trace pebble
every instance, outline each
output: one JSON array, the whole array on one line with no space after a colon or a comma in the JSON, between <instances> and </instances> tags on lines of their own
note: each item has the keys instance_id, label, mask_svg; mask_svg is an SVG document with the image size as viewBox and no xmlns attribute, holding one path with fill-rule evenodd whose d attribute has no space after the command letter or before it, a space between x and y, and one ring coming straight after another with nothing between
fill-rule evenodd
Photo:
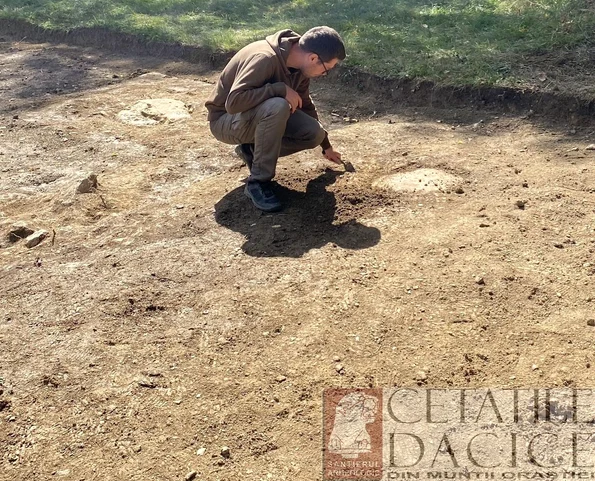
<instances>
[{"instance_id":1,"label":"pebble","mask_svg":"<svg viewBox=\"0 0 595 481\"><path fill-rule=\"evenodd\" d=\"M223 446L220 453L222 457L226 458L230 458L231 455L230 448L226 446Z\"/></svg>"},{"instance_id":2,"label":"pebble","mask_svg":"<svg viewBox=\"0 0 595 481\"><path fill-rule=\"evenodd\" d=\"M525 201L521 200L517 200L515 203L516 206L520 209L524 209L526 204Z\"/></svg>"},{"instance_id":3,"label":"pebble","mask_svg":"<svg viewBox=\"0 0 595 481\"><path fill-rule=\"evenodd\" d=\"M152 380L146 379L140 379L138 382L139 386L149 388L156 388L157 386Z\"/></svg>"},{"instance_id":4,"label":"pebble","mask_svg":"<svg viewBox=\"0 0 595 481\"><path fill-rule=\"evenodd\" d=\"M280 375L276 377L276 381L280 383L281 383L287 380L286 376Z\"/></svg>"},{"instance_id":5,"label":"pebble","mask_svg":"<svg viewBox=\"0 0 595 481\"><path fill-rule=\"evenodd\" d=\"M25 239L25 243L26 247L31 248L36 246L42 242L49 234L47 231L43 230L39 230L37 231L36 231Z\"/></svg>"},{"instance_id":6,"label":"pebble","mask_svg":"<svg viewBox=\"0 0 595 481\"><path fill-rule=\"evenodd\" d=\"M587 146L585 150L595 150L595 144L591 144Z\"/></svg>"},{"instance_id":7,"label":"pebble","mask_svg":"<svg viewBox=\"0 0 595 481\"><path fill-rule=\"evenodd\" d=\"M82 194L87 193L91 193L96 190L97 186L98 186L97 175L91 172L86 178L82 180L76 190L77 193Z\"/></svg>"},{"instance_id":8,"label":"pebble","mask_svg":"<svg viewBox=\"0 0 595 481\"><path fill-rule=\"evenodd\" d=\"M475 283L479 285L485 285L485 281L484 281L483 277L479 276L476 276L475 279Z\"/></svg>"},{"instance_id":9,"label":"pebble","mask_svg":"<svg viewBox=\"0 0 595 481\"><path fill-rule=\"evenodd\" d=\"M426 381L428 377L425 371L420 371L416 374L416 378L415 379L419 381Z\"/></svg>"},{"instance_id":10,"label":"pebble","mask_svg":"<svg viewBox=\"0 0 595 481\"><path fill-rule=\"evenodd\" d=\"M184 479L186 480L184 481L191 481L195 479L197 475L197 473L196 471L192 471L188 473L187 473Z\"/></svg>"},{"instance_id":11,"label":"pebble","mask_svg":"<svg viewBox=\"0 0 595 481\"><path fill-rule=\"evenodd\" d=\"M457 194L464 194L464 189L461 187L457 187L454 192Z\"/></svg>"},{"instance_id":12,"label":"pebble","mask_svg":"<svg viewBox=\"0 0 595 481\"><path fill-rule=\"evenodd\" d=\"M341 360L342 359L338 356L334 356L333 359L336 362L340 362Z\"/></svg>"},{"instance_id":13,"label":"pebble","mask_svg":"<svg viewBox=\"0 0 595 481\"><path fill-rule=\"evenodd\" d=\"M344 371L344 366L343 368L342 364L339 363L335 365L335 370L339 373L340 373Z\"/></svg>"},{"instance_id":14,"label":"pebble","mask_svg":"<svg viewBox=\"0 0 595 481\"><path fill-rule=\"evenodd\" d=\"M203 447L199 449L198 449L196 454L199 456L201 456L205 454L206 453L206 449L207 448Z\"/></svg>"},{"instance_id":15,"label":"pebble","mask_svg":"<svg viewBox=\"0 0 595 481\"><path fill-rule=\"evenodd\" d=\"M595 319L588 319L587 321L587 325L593 327L595 327Z\"/></svg>"},{"instance_id":16,"label":"pebble","mask_svg":"<svg viewBox=\"0 0 595 481\"><path fill-rule=\"evenodd\" d=\"M532 370L536 370L538 369L538 365L534 364L532 366Z\"/></svg>"}]
</instances>

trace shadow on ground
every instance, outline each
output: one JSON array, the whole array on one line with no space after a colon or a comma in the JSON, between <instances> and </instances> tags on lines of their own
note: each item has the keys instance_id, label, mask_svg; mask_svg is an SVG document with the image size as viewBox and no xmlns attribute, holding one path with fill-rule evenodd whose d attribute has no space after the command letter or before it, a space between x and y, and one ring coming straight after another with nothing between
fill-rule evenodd
<instances>
[{"instance_id":1,"label":"shadow on ground","mask_svg":"<svg viewBox=\"0 0 595 481\"><path fill-rule=\"evenodd\" d=\"M274 214L265 214L254 208L243 192L244 187L238 187L224 196L215 206L215 219L221 225L244 235L247 239L242 248L247 255L258 257L300 257L312 249L320 248L329 243L345 249L364 249L377 245L382 235L377 228L366 226L354 220L336 223L336 211L337 205L335 195L327 190L343 172L338 172L327 169L324 173L309 182L304 193L275 184L275 190L286 207L282 212Z\"/></svg>"}]
</instances>

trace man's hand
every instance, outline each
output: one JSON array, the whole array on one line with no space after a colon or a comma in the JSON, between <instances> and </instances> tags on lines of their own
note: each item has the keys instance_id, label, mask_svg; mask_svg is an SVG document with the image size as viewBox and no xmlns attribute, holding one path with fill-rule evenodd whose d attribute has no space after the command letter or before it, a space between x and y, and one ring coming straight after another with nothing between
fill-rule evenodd
<instances>
[{"instance_id":1,"label":"man's hand","mask_svg":"<svg viewBox=\"0 0 595 481\"><path fill-rule=\"evenodd\" d=\"M290 87L286 85L286 94L285 98L290 105L292 114L298 109L302 107L302 99L298 93Z\"/></svg>"},{"instance_id":2,"label":"man's hand","mask_svg":"<svg viewBox=\"0 0 595 481\"><path fill-rule=\"evenodd\" d=\"M323 154L326 159L333 162L337 164L341 164L341 154L338 152L334 151L332 147L331 147L327 149L326 149Z\"/></svg>"}]
</instances>

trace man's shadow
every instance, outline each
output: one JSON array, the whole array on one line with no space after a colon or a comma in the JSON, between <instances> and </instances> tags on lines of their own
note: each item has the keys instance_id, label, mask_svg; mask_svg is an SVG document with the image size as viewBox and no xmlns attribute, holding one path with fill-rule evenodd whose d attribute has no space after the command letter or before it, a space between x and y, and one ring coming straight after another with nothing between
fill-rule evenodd
<instances>
[{"instance_id":1,"label":"man's shadow","mask_svg":"<svg viewBox=\"0 0 595 481\"><path fill-rule=\"evenodd\" d=\"M360 249L372 247L379 242L381 235L378 229L366 226L354 220L333 225L336 213L336 200L334 194L326 190L327 186L332 185L342 173L328 169L324 173L309 182L305 193L295 191L279 185L275 185L275 191L286 208L280 213L268 214L258 211L246 197L243 192L244 186L235 189L224 196L215 206L215 219L219 224L244 235L247 239L242 248L248 255L260 257L300 257L313 248L319 248L330 243L346 249Z\"/></svg>"}]
</instances>

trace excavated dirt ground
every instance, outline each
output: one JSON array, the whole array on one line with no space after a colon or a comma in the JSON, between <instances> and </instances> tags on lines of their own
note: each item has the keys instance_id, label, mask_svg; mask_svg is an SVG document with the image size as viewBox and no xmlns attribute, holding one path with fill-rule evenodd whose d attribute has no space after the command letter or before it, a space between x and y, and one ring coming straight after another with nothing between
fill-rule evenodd
<instances>
[{"instance_id":1,"label":"excavated dirt ground","mask_svg":"<svg viewBox=\"0 0 595 481\"><path fill-rule=\"evenodd\" d=\"M275 215L258 213L241 193L246 171L230 146L217 143L208 132L203 103L217 75L198 66L149 58L118 56L90 48L34 43L4 36L0 46L0 480L180 480L192 470L203 480L321 480L321 391L328 387L408 386L467 387L587 386L592 385L595 290L595 151L586 148L595 142L594 124L561 125L528 112L410 109L328 80L315 81L314 97L334 145L357 168L354 174L328 164L316 150L281 159L277 180L286 209ZM176 99L194 107L190 120L142 127L121 123L116 114L140 100L152 98ZM458 176L461 185L451 190L396 192L371 187L380 177L424 168ZM12 223L19 221L51 234L33 249L7 239ZM75 194L78 184L90 171L98 175L99 187L95 193ZM221 457L221 447L229 446L231 457Z\"/></svg>"}]
</instances>

